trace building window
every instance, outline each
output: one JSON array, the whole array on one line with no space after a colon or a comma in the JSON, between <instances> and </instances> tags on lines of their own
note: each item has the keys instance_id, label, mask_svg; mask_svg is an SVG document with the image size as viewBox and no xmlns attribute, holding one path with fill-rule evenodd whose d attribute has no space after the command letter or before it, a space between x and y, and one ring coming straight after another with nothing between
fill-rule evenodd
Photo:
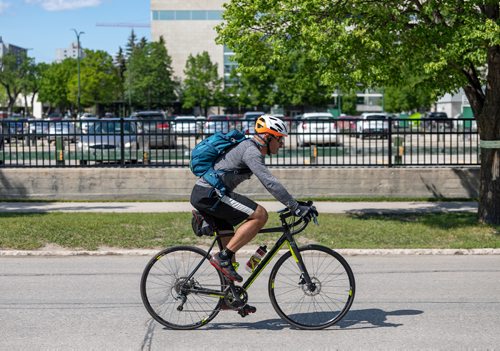
<instances>
[{"instance_id":1,"label":"building window","mask_svg":"<svg viewBox=\"0 0 500 351\"><path fill-rule=\"evenodd\" d=\"M152 12L152 19L155 20L218 20L216 21L222 20L222 11L208 10L195 10L191 11L187 10L157 10Z\"/></svg>"}]
</instances>

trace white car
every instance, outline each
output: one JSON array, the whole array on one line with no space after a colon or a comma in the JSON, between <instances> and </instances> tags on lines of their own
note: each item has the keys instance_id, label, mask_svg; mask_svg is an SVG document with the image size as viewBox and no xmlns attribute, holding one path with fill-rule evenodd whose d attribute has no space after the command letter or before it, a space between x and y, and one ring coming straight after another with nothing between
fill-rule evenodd
<instances>
[{"instance_id":1,"label":"white car","mask_svg":"<svg viewBox=\"0 0 500 351\"><path fill-rule=\"evenodd\" d=\"M195 135L201 132L201 130L200 121L194 116L179 116L174 119L175 124L174 129L175 134L186 134Z\"/></svg>"},{"instance_id":2,"label":"white car","mask_svg":"<svg viewBox=\"0 0 500 351\"><path fill-rule=\"evenodd\" d=\"M313 144L337 144L337 136L336 121L332 114L325 112L313 112L309 113L304 113L301 117L297 127L297 146L303 146Z\"/></svg>"},{"instance_id":3,"label":"white car","mask_svg":"<svg viewBox=\"0 0 500 351\"><path fill-rule=\"evenodd\" d=\"M362 139L374 136L376 137L387 138L389 129L389 118L391 115L387 113L379 112L381 113L363 113L360 120L355 122L357 122L356 125L357 138L362 138Z\"/></svg>"}]
</instances>

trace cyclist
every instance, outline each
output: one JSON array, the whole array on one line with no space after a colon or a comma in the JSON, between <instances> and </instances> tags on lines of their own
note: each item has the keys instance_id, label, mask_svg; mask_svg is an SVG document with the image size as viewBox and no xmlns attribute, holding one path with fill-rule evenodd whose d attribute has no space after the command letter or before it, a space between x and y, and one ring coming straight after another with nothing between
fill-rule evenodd
<instances>
[{"instance_id":1,"label":"cyclist","mask_svg":"<svg viewBox=\"0 0 500 351\"><path fill-rule=\"evenodd\" d=\"M226 169L232 171L223 174L222 179L227 189L226 195L222 196L219 191L211 186L202 178L197 181L193 189L190 201L194 208L213 217L220 234L226 234L221 238L224 249L211 257L210 263L226 277L232 281L242 282L243 278L237 273L232 263L236 252L242 247L253 239L266 223L268 219L268 213L264 208L252 200L240 194L233 192L237 185L250 178L253 173L268 191L279 201L291 210L295 215L303 217L310 217L312 213L311 207L300 204L292 197L281 183L271 174L264 162L265 155L277 154L279 149L284 145L284 138L288 136L286 124L280 119L269 115L263 115L256 120L254 136L237 144L218 159L213 166L215 170ZM195 218L200 224L202 218ZM234 226L241 224L234 232Z\"/></svg>"}]
</instances>

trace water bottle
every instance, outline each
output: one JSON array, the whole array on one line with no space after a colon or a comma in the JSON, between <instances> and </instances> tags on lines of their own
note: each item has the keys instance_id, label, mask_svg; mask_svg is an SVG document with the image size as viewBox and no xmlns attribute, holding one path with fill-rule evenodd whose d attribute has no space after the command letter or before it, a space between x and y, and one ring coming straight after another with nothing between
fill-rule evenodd
<instances>
[{"instance_id":1,"label":"water bottle","mask_svg":"<svg viewBox=\"0 0 500 351\"><path fill-rule=\"evenodd\" d=\"M267 246L262 244L250 258L246 264L245 268L250 273L254 271L254 270L260 262L265 255L267 251Z\"/></svg>"}]
</instances>

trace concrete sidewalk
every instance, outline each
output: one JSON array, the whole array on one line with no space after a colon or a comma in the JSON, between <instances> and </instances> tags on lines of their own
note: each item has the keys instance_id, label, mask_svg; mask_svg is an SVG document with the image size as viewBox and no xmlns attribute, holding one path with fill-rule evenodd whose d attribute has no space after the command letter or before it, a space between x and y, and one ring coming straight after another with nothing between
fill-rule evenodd
<instances>
[{"instance_id":1,"label":"concrete sidewalk","mask_svg":"<svg viewBox=\"0 0 500 351\"><path fill-rule=\"evenodd\" d=\"M184 212L193 210L189 202L0 202L0 212L38 213L49 212L70 212L131 213L150 213L173 212ZM418 213L441 212L453 212L462 211L473 212L477 211L477 202L321 202L314 202L320 214L321 213ZM275 212L285 207L281 203L273 201L261 201L260 204L270 212Z\"/></svg>"}]
</instances>

